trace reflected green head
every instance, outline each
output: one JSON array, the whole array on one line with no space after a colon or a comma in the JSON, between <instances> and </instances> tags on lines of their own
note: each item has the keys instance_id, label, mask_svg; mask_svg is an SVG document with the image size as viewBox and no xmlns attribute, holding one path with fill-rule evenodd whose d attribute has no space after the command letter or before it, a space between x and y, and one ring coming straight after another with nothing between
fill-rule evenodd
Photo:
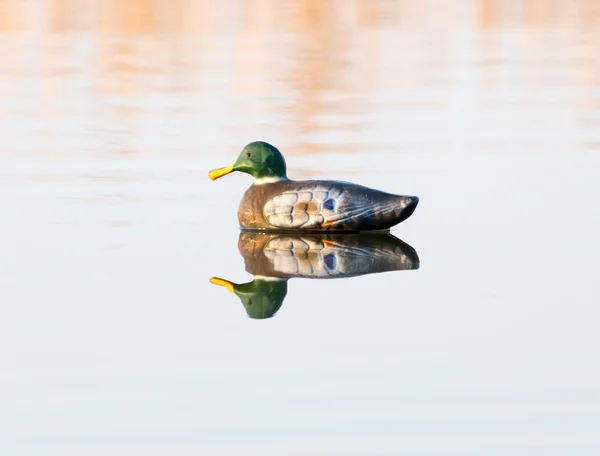
<instances>
[{"instance_id":1,"label":"reflected green head","mask_svg":"<svg viewBox=\"0 0 600 456\"><path fill-rule=\"evenodd\" d=\"M235 286L234 293L239 297L243 304L249 317L255 319L265 319L273 317L280 308L287 293L287 280L275 281L268 281L257 279L251 282Z\"/></svg>"},{"instance_id":2,"label":"reflected green head","mask_svg":"<svg viewBox=\"0 0 600 456\"><path fill-rule=\"evenodd\" d=\"M287 293L287 280L272 280L256 279L251 282L242 284L238 284L216 277L212 277L209 282L224 287L237 296L242 302L249 317L255 319L265 319L273 317L280 308Z\"/></svg>"}]
</instances>

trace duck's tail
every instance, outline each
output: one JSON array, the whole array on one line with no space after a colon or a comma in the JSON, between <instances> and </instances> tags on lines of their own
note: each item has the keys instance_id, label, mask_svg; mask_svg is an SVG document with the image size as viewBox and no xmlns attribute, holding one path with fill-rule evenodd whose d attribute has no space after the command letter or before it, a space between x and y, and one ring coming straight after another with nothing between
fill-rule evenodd
<instances>
[{"instance_id":1,"label":"duck's tail","mask_svg":"<svg viewBox=\"0 0 600 456\"><path fill-rule=\"evenodd\" d=\"M414 212L419 202L419 198L415 196L392 195L390 194L387 198L370 208L370 213L375 221L372 229L379 230L388 229L408 219Z\"/></svg>"},{"instance_id":2,"label":"duck's tail","mask_svg":"<svg viewBox=\"0 0 600 456\"><path fill-rule=\"evenodd\" d=\"M391 215L394 218L395 224L401 223L410 217L414 212L419 202L419 198L415 196L395 196L393 203L394 207Z\"/></svg>"}]
</instances>

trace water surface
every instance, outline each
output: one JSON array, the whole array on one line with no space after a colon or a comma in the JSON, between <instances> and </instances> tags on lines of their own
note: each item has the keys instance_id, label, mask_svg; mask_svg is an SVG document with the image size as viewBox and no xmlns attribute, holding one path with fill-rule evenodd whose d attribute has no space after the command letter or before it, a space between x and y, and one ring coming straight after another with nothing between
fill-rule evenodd
<instances>
[{"instance_id":1,"label":"water surface","mask_svg":"<svg viewBox=\"0 0 600 456\"><path fill-rule=\"evenodd\" d=\"M600 449L600 384L597 265L600 225L600 12L595 1L464 2L452 9L444 2L236 2L148 1L84 3L58 0L49 2L7 1L0 3L0 302L0 448L3 454L259 454L263 455L520 454L597 454ZM290 178L328 178L352 181L391 192L418 195L422 201L413 216L391 232L418 253L420 268L332 280L289 279L284 303L270 319L249 318L239 299L208 282L215 275L240 284L254 280L238 250L237 203L252 179L238 173L211 183L207 170L231 163L246 142L268 140L286 155Z\"/></svg>"}]
</instances>

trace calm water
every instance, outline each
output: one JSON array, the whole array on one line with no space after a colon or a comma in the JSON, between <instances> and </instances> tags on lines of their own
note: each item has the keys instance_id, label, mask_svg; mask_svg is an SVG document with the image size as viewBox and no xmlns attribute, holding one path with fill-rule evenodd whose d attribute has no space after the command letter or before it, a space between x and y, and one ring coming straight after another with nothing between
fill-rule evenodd
<instances>
[{"instance_id":1,"label":"calm water","mask_svg":"<svg viewBox=\"0 0 600 456\"><path fill-rule=\"evenodd\" d=\"M450 8L447 2L226 2L158 1L105 2L4 0L0 7L0 453L8 455L84 454L437 455L596 455L600 450L600 355L598 261L600 250L600 11L597 1L464 1ZM208 281L213 275L237 283L251 282L236 218L237 204L252 178L238 173L211 183L206 171L232 162L246 142L269 140L285 154L291 178L336 178L422 198L414 215L391 232L404 243L387 245L407 267L399 271L330 280L288 279L283 301L264 304L277 311L273 319L250 319L240 299ZM359 265L343 242L335 256L321 251L321 265Z\"/></svg>"}]
</instances>

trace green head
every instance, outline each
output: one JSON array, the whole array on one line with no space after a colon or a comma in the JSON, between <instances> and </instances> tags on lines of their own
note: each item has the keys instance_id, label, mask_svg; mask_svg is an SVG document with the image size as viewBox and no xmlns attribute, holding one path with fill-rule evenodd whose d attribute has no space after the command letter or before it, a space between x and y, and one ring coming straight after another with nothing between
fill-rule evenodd
<instances>
[{"instance_id":1,"label":"green head","mask_svg":"<svg viewBox=\"0 0 600 456\"><path fill-rule=\"evenodd\" d=\"M238 284L216 277L212 277L209 282L224 287L240 298L244 306L249 317L255 319L265 319L273 317L280 308L287 293L287 280L270 280L256 279L251 282L242 284Z\"/></svg>"},{"instance_id":2,"label":"green head","mask_svg":"<svg viewBox=\"0 0 600 456\"><path fill-rule=\"evenodd\" d=\"M251 175L256 179L268 178L281 179L287 178L286 171L286 165L284 157L277 148L265 142L258 141L246 145L233 165L213 170L209 172L210 179L215 180L234 171L239 171L247 173Z\"/></svg>"}]
</instances>

